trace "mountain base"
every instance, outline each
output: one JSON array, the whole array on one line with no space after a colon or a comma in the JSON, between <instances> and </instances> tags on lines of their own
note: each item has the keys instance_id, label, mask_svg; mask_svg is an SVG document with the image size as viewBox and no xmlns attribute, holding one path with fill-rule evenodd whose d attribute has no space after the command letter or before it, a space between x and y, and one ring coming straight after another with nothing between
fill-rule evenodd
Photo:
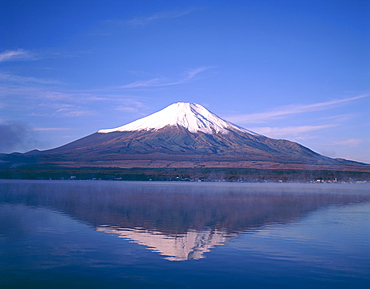
<instances>
[{"instance_id":1,"label":"mountain base","mask_svg":"<svg viewBox=\"0 0 370 289\"><path fill-rule=\"evenodd\" d=\"M88 167L74 168L50 166L22 166L24 167L13 169L0 169L0 179L14 179L65 180L116 180L139 181L210 181L247 182L342 182L355 183L366 182L370 182L370 172L339 171L331 170L305 170L283 169L262 169L224 168L134 168L130 169L114 168L106 168Z\"/></svg>"}]
</instances>

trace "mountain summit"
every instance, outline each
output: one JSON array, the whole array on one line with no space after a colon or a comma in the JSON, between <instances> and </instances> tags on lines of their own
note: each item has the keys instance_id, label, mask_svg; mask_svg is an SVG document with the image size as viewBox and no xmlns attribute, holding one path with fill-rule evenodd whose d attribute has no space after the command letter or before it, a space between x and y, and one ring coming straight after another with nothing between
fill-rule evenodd
<instances>
[{"instance_id":1,"label":"mountain summit","mask_svg":"<svg viewBox=\"0 0 370 289\"><path fill-rule=\"evenodd\" d=\"M98 133L105 133L129 131L154 130L158 130L169 126L182 127L193 133L201 132L209 134L217 133L226 134L230 132L230 130L245 132L256 135L256 134L222 119L199 104L179 102L171 105L158 112L120 127L112 129L103 129L98 131Z\"/></svg>"},{"instance_id":2,"label":"mountain summit","mask_svg":"<svg viewBox=\"0 0 370 289\"><path fill-rule=\"evenodd\" d=\"M22 163L31 163L39 165L45 165L75 167L105 167L128 168L250 168L277 169L294 169L303 170L312 169L347 170L370 169L369 165L359 163L346 160L333 159L319 154L297 143L286 140L269 138L240 127L220 118L199 104L179 102L171 105L158 112L120 127L109 129L103 129L85 137L57 148L44 151L34 151L21 155L8 155L2 158L2 164L12 166ZM10 160L18 159L17 164Z\"/></svg>"}]
</instances>

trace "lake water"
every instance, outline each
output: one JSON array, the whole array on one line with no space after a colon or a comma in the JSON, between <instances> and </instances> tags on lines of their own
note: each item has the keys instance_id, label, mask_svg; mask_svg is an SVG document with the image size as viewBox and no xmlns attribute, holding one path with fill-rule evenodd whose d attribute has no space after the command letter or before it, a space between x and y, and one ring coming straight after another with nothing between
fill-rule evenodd
<instances>
[{"instance_id":1,"label":"lake water","mask_svg":"<svg viewBox=\"0 0 370 289\"><path fill-rule=\"evenodd\" d=\"M81 181L26 181L0 180L0 288L337 288L370 288L370 184L268 184L149 182Z\"/></svg>"}]
</instances>

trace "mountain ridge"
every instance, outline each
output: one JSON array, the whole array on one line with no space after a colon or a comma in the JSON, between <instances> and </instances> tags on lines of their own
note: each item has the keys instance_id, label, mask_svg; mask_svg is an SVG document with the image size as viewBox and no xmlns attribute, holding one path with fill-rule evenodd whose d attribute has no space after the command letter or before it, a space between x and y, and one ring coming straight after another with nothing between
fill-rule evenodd
<instances>
[{"instance_id":1,"label":"mountain ridge","mask_svg":"<svg viewBox=\"0 0 370 289\"><path fill-rule=\"evenodd\" d=\"M9 155L1 157L3 165L21 165L25 163L74 167L95 167L140 168L203 168L210 167L229 168L298 169L361 170L370 171L370 165L342 159L335 159L321 155L298 143L287 140L270 138L240 127L220 118L202 106L197 104L180 102L171 105L158 112L120 127L100 130L90 135L59 147L43 151L32 151L24 154L14 155Z\"/></svg>"}]
</instances>

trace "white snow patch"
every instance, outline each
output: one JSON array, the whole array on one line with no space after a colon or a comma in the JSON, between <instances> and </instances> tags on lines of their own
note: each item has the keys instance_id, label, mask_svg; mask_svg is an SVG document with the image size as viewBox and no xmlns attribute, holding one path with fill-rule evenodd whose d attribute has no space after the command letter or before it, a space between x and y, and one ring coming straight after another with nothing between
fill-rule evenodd
<instances>
[{"instance_id":1,"label":"white snow patch","mask_svg":"<svg viewBox=\"0 0 370 289\"><path fill-rule=\"evenodd\" d=\"M167 126L179 126L188 129L190 132L195 133L199 131L208 134L219 133L226 134L231 130L235 130L255 135L257 134L222 119L199 104L179 102L171 105L158 112L130 123L126 125L111 129L103 129L98 131L98 133L103 133L148 130L158 130Z\"/></svg>"}]
</instances>

